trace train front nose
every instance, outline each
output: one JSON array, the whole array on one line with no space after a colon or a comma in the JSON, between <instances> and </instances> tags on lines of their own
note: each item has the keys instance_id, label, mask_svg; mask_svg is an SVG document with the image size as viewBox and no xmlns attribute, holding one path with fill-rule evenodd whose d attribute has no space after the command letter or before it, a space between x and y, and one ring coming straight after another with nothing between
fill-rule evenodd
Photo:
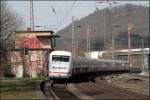
<instances>
[{"instance_id":1,"label":"train front nose","mask_svg":"<svg viewBox=\"0 0 150 100\"><path fill-rule=\"evenodd\" d=\"M50 62L49 66L50 64L49 69L49 77L54 78L58 78L62 79L65 78L69 78L71 76L70 73L70 53L69 52L65 52L61 51L63 52L59 51L61 52L53 52L51 55Z\"/></svg>"},{"instance_id":2,"label":"train front nose","mask_svg":"<svg viewBox=\"0 0 150 100\"><path fill-rule=\"evenodd\" d=\"M48 75L49 73L49 77L54 78L69 78L71 76L71 72L69 68L66 66L61 67L63 66L59 67L61 66L52 66L51 69L50 68Z\"/></svg>"},{"instance_id":3,"label":"train front nose","mask_svg":"<svg viewBox=\"0 0 150 100\"><path fill-rule=\"evenodd\" d=\"M70 78L71 76L71 72L60 72L52 71L54 72L50 71L49 72L49 77L52 78L63 78L61 79L66 78Z\"/></svg>"}]
</instances>

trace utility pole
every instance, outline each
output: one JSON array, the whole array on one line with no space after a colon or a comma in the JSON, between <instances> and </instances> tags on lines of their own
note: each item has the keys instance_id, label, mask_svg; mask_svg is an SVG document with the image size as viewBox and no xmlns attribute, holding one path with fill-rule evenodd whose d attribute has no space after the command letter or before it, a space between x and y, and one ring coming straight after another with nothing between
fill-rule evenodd
<instances>
[{"instance_id":1,"label":"utility pole","mask_svg":"<svg viewBox=\"0 0 150 100\"><path fill-rule=\"evenodd\" d=\"M110 47L112 55L112 60L114 60L115 59L114 54L114 35L112 31L112 20L111 19L113 18L112 13L112 4L111 0L107 2L109 6L109 17L110 25L110 29L111 41L111 45L110 43L111 49Z\"/></svg>"},{"instance_id":2,"label":"utility pole","mask_svg":"<svg viewBox=\"0 0 150 100\"><path fill-rule=\"evenodd\" d=\"M111 0L108 0L107 3L108 3L108 11L109 11L109 20L108 20L110 25L110 30L109 31L110 31L110 34L109 35L111 36L111 39L109 38L110 40L109 40L109 45L110 47L109 48L110 48L112 55L112 60L114 60L114 35L112 31L112 20L111 19L113 18L111 9L112 10L112 3ZM110 42L111 41L111 42Z\"/></svg>"},{"instance_id":3,"label":"utility pole","mask_svg":"<svg viewBox=\"0 0 150 100\"><path fill-rule=\"evenodd\" d=\"M143 61L143 69L145 69L145 63L144 65L145 61L145 55L144 48L144 44L143 39L141 40L142 44L142 49Z\"/></svg>"},{"instance_id":4,"label":"utility pole","mask_svg":"<svg viewBox=\"0 0 150 100\"><path fill-rule=\"evenodd\" d=\"M72 45L71 52L72 50L72 55L75 56L74 43L74 37L75 29L74 20L74 16L72 16Z\"/></svg>"},{"instance_id":5,"label":"utility pole","mask_svg":"<svg viewBox=\"0 0 150 100\"><path fill-rule=\"evenodd\" d=\"M115 58L115 54L114 45L114 36L112 34L112 60L116 59Z\"/></svg>"},{"instance_id":6,"label":"utility pole","mask_svg":"<svg viewBox=\"0 0 150 100\"><path fill-rule=\"evenodd\" d=\"M30 0L30 26L31 30L35 31L34 30L34 15L33 4L33 0Z\"/></svg>"},{"instance_id":7,"label":"utility pole","mask_svg":"<svg viewBox=\"0 0 150 100\"><path fill-rule=\"evenodd\" d=\"M130 65L130 68L132 66L131 63L131 35L130 37L133 26L131 23L128 23L128 61Z\"/></svg>"},{"instance_id":8,"label":"utility pole","mask_svg":"<svg viewBox=\"0 0 150 100\"><path fill-rule=\"evenodd\" d=\"M107 50L107 46L105 45L107 45L106 40L106 17L108 14L107 15L108 11L108 5L104 15L104 19L103 26L104 24L103 28L104 26L103 36L104 40L103 41L103 50ZM97 2L100 3L104 3L102 2ZM108 1L107 2L108 4ZM97 8L97 7L96 6L96 8Z\"/></svg>"},{"instance_id":9,"label":"utility pole","mask_svg":"<svg viewBox=\"0 0 150 100\"><path fill-rule=\"evenodd\" d=\"M106 19L104 14L104 32L103 37L104 35L104 42L103 40L104 44L103 43L104 46L103 50L106 50Z\"/></svg>"},{"instance_id":10,"label":"utility pole","mask_svg":"<svg viewBox=\"0 0 150 100\"><path fill-rule=\"evenodd\" d=\"M107 29L107 33L108 34L104 35L104 46L107 52L108 52L107 55L107 56L112 58L113 60L114 58L114 54L113 51L114 53L113 48L113 43L114 45L113 40L112 27L112 19L111 21L112 17L111 13L112 15L111 11L112 7L112 4L111 0L107 0L107 26L105 26L109 29ZM105 20L104 18L104 21L106 24Z\"/></svg>"},{"instance_id":11,"label":"utility pole","mask_svg":"<svg viewBox=\"0 0 150 100\"><path fill-rule=\"evenodd\" d=\"M89 29L89 25L87 25L87 45L86 49L87 47L87 52L91 51L90 50L90 44L89 33L90 35Z\"/></svg>"}]
</instances>

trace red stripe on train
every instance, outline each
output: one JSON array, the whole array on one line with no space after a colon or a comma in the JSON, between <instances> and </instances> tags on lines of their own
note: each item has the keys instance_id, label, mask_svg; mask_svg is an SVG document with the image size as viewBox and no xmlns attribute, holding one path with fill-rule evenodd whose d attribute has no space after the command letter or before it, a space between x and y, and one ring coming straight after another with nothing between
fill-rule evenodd
<instances>
[{"instance_id":1,"label":"red stripe on train","mask_svg":"<svg viewBox=\"0 0 150 100\"><path fill-rule=\"evenodd\" d=\"M49 74L70 74L70 72L49 72Z\"/></svg>"}]
</instances>

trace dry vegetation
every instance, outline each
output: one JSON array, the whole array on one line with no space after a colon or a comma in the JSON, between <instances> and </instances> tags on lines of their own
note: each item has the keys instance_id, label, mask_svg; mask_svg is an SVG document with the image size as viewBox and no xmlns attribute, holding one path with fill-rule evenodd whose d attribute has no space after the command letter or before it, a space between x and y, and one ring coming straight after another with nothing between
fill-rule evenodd
<instances>
[{"instance_id":1,"label":"dry vegetation","mask_svg":"<svg viewBox=\"0 0 150 100\"><path fill-rule=\"evenodd\" d=\"M114 75L107 77L109 81L110 82L116 85L124 88L137 93L149 96L149 78L147 78L135 77L134 75L130 74L124 74L120 75Z\"/></svg>"}]
</instances>

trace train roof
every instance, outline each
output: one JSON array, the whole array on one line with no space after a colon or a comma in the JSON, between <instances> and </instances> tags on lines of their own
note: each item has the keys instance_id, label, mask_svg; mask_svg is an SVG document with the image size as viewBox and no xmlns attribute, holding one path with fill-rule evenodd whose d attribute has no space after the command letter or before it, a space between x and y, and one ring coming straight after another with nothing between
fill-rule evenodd
<instances>
[{"instance_id":1,"label":"train roof","mask_svg":"<svg viewBox=\"0 0 150 100\"><path fill-rule=\"evenodd\" d=\"M105 59L95 59L83 57L76 57L78 58L73 58L73 60L80 61L96 61L106 63L118 63L122 64L123 63L128 63L128 61L119 60L115 60Z\"/></svg>"},{"instance_id":2,"label":"train roof","mask_svg":"<svg viewBox=\"0 0 150 100\"><path fill-rule=\"evenodd\" d=\"M58 51L53 51L49 54L52 55L62 55L71 56L71 52L67 51L63 51L57 50Z\"/></svg>"}]
</instances>

